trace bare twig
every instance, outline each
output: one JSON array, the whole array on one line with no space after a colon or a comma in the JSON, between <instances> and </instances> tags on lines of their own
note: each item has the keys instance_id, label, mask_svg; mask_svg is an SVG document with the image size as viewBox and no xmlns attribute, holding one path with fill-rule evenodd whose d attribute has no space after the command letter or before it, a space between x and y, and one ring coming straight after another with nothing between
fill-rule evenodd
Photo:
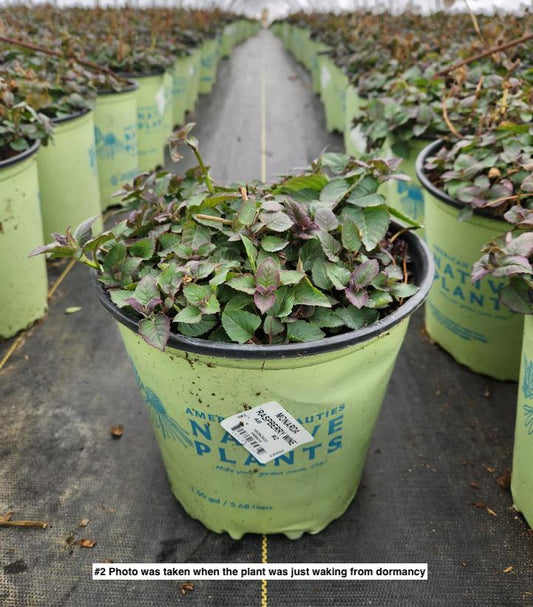
<instances>
[{"instance_id":1,"label":"bare twig","mask_svg":"<svg viewBox=\"0 0 533 607\"><path fill-rule=\"evenodd\" d=\"M25 521L23 520L19 521L15 521L11 520L13 512L8 512L5 514L0 516L0 526L9 527L28 527L47 528L47 522L37 521Z\"/></svg>"},{"instance_id":2,"label":"bare twig","mask_svg":"<svg viewBox=\"0 0 533 607\"><path fill-rule=\"evenodd\" d=\"M208 215L202 214L198 214L194 217L197 219L203 220L212 221L224 224L225 225L232 225L232 220L226 219L219 217Z\"/></svg>"},{"instance_id":3,"label":"bare twig","mask_svg":"<svg viewBox=\"0 0 533 607\"><path fill-rule=\"evenodd\" d=\"M481 59L494 53L506 50L512 47L526 42L533 38L533 33L529 33L519 38L507 43L489 49L481 53L475 55L458 63L443 69L436 73L433 77L436 78L446 74L449 72L457 69L475 61Z\"/></svg>"},{"instance_id":4,"label":"bare twig","mask_svg":"<svg viewBox=\"0 0 533 607\"><path fill-rule=\"evenodd\" d=\"M447 94L442 100L442 111L444 120L446 124L454 136L455 136L459 139L463 138L461 134L457 130L451 121L449 117L447 108L446 104L449 97Z\"/></svg>"},{"instance_id":5,"label":"bare twig","mask_svg":"<svg viewBox=\"0 0 533 607\"><path fill-rule=\"evenodd\" d=\"M39 52L60 58L66 58L63 54L57 51L27 42L22 41L3 36L0 36L0 41L16 46ZM117 74L111 70L90 61L85 60L78 57L74 57L77 63L78 63L96 71L102 72L118 78Z\"/></svg>"}]
</instances>

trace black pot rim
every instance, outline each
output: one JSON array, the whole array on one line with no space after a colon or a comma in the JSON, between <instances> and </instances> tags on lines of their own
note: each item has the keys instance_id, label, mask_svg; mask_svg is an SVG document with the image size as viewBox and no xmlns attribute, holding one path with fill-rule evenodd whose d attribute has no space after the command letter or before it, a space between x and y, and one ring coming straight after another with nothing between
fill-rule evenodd
<instances>
[{"instance_id":1,"label":"black pot rim","mask_svg":"<svg viewBox=\"0 0 533 607\"><path fill-rule=\"evenodd\" d=\"M37 152L37 151L40 146L40 140L36 140L29 148L11 157L4 160L0 160L0 169L7 168L16 164L23 161L32 155Z\"/></svg>"},{"instance_id":2,"label":"black pot rim","mask_svg":"<svg viewBox=\"0 0 533 607\"><path fill-rule=\"evenodd\" d=\"M78 111L63 117L51 119L52 125L56 125L68 122L75 119L87 114L93 110L86 108Z\"/></svg>"},{"instance_id":3,"label":"black pot rim","mask_svg":"<svg viewBox=\"0 0 533 607\"><path fill-rule=\"evenodd\" d=\"M277 345L256 345L225 343L186 337L172 333L168 342L169 347L193 353L215 357L245 360L271 360L291 358L299 358L331 352L364 342L384 334L416 311L423 303L433 282L434 262L427 246L420 237L412 232L406 232L400 237L408 242L416 283L420 290L390 314L373 324L358 330L327 337L320 341ZM138 319L126 313L112 302L109 295L95 275L95 283L97 294L102 304L114 317L119 322L138 334Z\"/></svg>"},{"instance_id":4,"label":"black pot rim","mask_svg":"<svg viewBox=\"0 0 533 607\"><path fill-rule=\"evenodd\" d=\"M422 185L432 196L445 203L458 209L464 209L467 205L451 197L443 191L438 188L429 180L424 171L424 165L428 157L436 153L444 144L444 140L438 139L433 141L422 150L416 159L415 168L417 177ZM498 222L506 221L502 217L498 217L483 209L473 209L474 216L478 216Z\"/></svg>"},{"instance_id":5,"label":"black pot rim","mask_svg":"<svg viewBox=\"0 0 533 607\"><path fill-rule=\"evenodd\" d=\"M111 89L103 89L97 92L98 96L104 96L116 94L118 95L124 93L131 92L137 90L139 86L138 82L132 80L128 80L128 84L124 87L119 90Z\"/></svg>"}]
</instances>

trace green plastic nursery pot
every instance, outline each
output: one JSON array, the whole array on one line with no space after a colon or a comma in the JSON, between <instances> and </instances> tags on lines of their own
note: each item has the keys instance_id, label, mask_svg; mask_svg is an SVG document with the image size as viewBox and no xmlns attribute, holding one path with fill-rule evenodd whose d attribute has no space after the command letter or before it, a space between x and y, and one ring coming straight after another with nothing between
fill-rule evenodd
<instances>
[{"instance_id":1,"label":"green plastic nursery pot","mask_svg":"<svg viewBox=\"0 0 533 607\"><path fill-rule=\"evenodd\" d=\"M166 139L172 131L175 123L174 120L174 106L173 99L174 79L173 70L165 70L164 77L165 103L163 117L163 127L162 142L163 148L166 144Z\"/></svg>"},{"instance_id":2,"label":"green plastic nursery pot","mask_svg":"<svg viewBox=\"0 0 533 607\"><path fill-rule=\"evenodd\" d=\"M141 75L124 74L125 77L134 78L139 85L136 93L137 111L137 138L139 170L143 172L152 170L164 164L164 142L168 134L164 120L168 94L165 88L165 71L161 68L156 73Z\"/></svg>"},{"instance_id":3,"label":"green plastic nursery pot","mask_svg":"<svg viewBox=\"0 0 533 607\"><path fill-rule=\"evenodd\" d=\"M175 125L183 125L185 121L185 114L189 99L189 87L192 79L191 68L193 65L193 59L192 55L185 55L176 58L173 68L172 79L173 77L173 122L171 129Z\"/></svg>"},{"instance_id":4,"label":"green plastic nursery pot","mask_svg":"<svg viewBox=\"0 0 533 607\"><path fill-rule=\"evenodd\" d=\"M220 53L221 57L225 58L230 56L234 43L234 38L235 30L233 24L227 24L224 28L222 36L222 40L220 49Z\"/></svg>"},{"instance_id":5,"label":"green plastic nursery pot","mask_svg":"<svg viewBox=\"0 0 533 607\"><path fill-rule=\"evenodd\" d=\"M190 63L188 68L189 78L189 85L187 89L185 111L194 111L199 94L200 77L201 69L202 48L199 47L194 49L190 58Z\"/></svg>"},{"instance_id":6,"label":"green plastic nursery pot","mask_svg":"<svg viewBox=\"0 0 533 607\"><path fill-rule=\"evenodd\" d=\"M349 84L346 90L345 103L344 139L345 150L349 154L355 157L360 156L364 151L357 135L357 129L353 127L353 120L361 114L361 108L365 101L358 94L357 89L353 84Z\"/></svg>"},{"instance_id":7,"label":"green plastic nursery pot","mask_svg":"<svg viewBox=\"0 0 533 607\"><path fill-rule=\"evenodd\" d=\"M2 287L0 291L0 338L9 338L44 316L47 310L47 276L45 258L40 256L28 258L29 252L34 248L43 244L42 219L39 198L39 187L36 155L39 147L38 141L31 148L6 160L0 161L0 241L0 280Z\"/></svg>"},{"instance_id":8,"label":"green plastic nursery pot","mask_svg":"<svg viewBox=\"0 0 533 607\"><path fill-rule=\"evenodd\" d=\"M41 146L37 154L40 196L41 200L43 233L45 242L52 242L51 233L63 233L66 226L75 227L88 217L101 215L101 207L97 165L93 112L87 110L62 118L53 120L54 130L53 141L45 147ZM101 230L102 223L100 218L95 225L95 230Z\"/></svg>"},{"instance_id":9,"label":"green plastic nursery pot","mask_svg":"<svg viewBox=\"0 0 533 607\"><path fill-rule=\"evenodd\" d=\"M102 302L119 322L119 328L149 411L173 493L190 515L215 532L227 532L236 540L246 533L283 533L292 538L299 538L304 532L317 533L344 512L355 495L362 473L368 445L394 364L408 324L408 318L422 303L431 285L433 268L430 256L423 242L412 233L406 236L413 260L415 281L421 286L419 292L387 317L366 328L311 343L268 346L226 344L172 335L165 353L151 348L136 334L137 320L116 307L99 284L97 289ZM313 440L263 465L223 430L220 420L270 401L276 401L314 436Z\"/></svg>"},{"instance_id":10,"label":"green plastic nursery pot","mask_svg":"<svg viewBox=\"0 0 533 607\"><path fill-rule=\"evenodd\" d=\"M311 66L310 70L313 83L313 89L316 94L321 94L321 83L320 60L320 55L319 53L330 50L331 47L317 40L310 39Z\"/></svg>"},{"instance_id":11,"label":"green plastic nursery pot","mask_svg":"<svg viewBox=\"0 0 533 607\"><path fill-rule=\"evenodd\" d=\"M530 527L533 527L533 388L533 316L527 315L524 320L524 328L519 386L518 395L516 424L514 445L512 475L511 480L511 491L515 508L524 515Z\"/></svg>"},{"instance_id":12,"label":"green plastic nursery pot","mask_svg":"<svg viewBox=\"0 0 533 607\"><path fill-rule=\"evenodd\" d=\"M218 39L210 39L205 41L202 48L200 79L199 90L200 94L206 94L210 93L215 83L218 59L219 41Z\"/></svg>"},{"instance_id":13,"label":"green plastic nursery pot","mask_svg":"<svg viewBox=\"0 0 533 607\"><path fill-rule=\"evenodd\" d=\"M505 221L492 218L478 212L468 221L459 221L458 216L464 205L452 199L432 184L426 177L423 166L427 157L432 155L439 149L441 142L437 141L426 147L419 156L417 162L417 176L425 191L425 221L427 242L435 261L435 282L429 294L426 306L426 328L429 335L458 361L474 371L502 380L518 381L523 324L523 316L512 312L499 301L499 290L505 285L505 281L487 277L472 285L470 276L473 264L480 257L482 245L508 230L508 225Z\"/></svg>"},{"instance_id":14,"label":"green plastic nursery pot","mask_svg":"<svg viewBox=\"0 0 533 607\"><path fill-rule=\"evenodd\" d=\"M402 161L397 170L411 177L411 181L390 180L387 184L387 190L386 194L388 203L394 208L399 210L409 217L421 224L425 223L424 204L424 190L417 176L416 169L416 161L419 155L428 145L431 141L422 139L414 139L408 142L402 142L402 146L401 150L397 149L392 150L391 147L386 147L387 154L401 157ZM419 235L424 237L423 230L420 230Z\"/></svg>"},{"instance_id":15,"label":"green plastic nursery pot","mask_svg":"<svg viewBox=\"0 0 533 607\"><path fill-rule=\"evenodd\" d=\"M102 211L111 205L120 204L120 200L111 197L126 182L130 182L139 173L137 139L137 117L136 94L138 84L134 82L119 92L110 90L99 93L94 110L94 119L96 154L101 204Z\"/></svg>"},{"instance_id":16,"label":"green plastic nursery pot","mask_svg":"<svg viewBox=\"0 0 533 607\"><path fill-rule=\"evenodd\" d=\"M343 133L345 126L345 104L346 90L348 86L348 80L342 71L332 60L328 55L320 55L319 63L321 87L321 95L324 105L326 120L326 126L329 131L337 131Z\"/></svg>"}]
</instances>

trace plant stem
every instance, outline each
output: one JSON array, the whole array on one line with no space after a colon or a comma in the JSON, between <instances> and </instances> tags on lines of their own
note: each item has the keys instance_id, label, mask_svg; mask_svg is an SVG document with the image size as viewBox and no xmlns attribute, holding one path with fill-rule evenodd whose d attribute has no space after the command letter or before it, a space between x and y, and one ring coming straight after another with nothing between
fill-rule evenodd
<instances>
[{"instance_id":1,"label":"plant stem","mask_svg":"<svg viewBox=\"0 0 533 607\"><path fill-rule=\"evenodd\" d=\"M11 521L12 512L8 512L4 515L0 515L0 526L11 527L31 527L46 528L48 523L41 521Z\"/></svg>"},{"instance_id":2,"label":"plant stem","mask_svg":"<svg viewBox=\"0 0 533 607\"><path fill-rule=\"evenodd\" d=\"M232 225L232 220L226 219L219 217L208 215L202 214L198 214L194 217L197 219L212 221L220 223L226 225Z\"/></svg>"},{"instance_id":3,"label":"plant stem","mask_svg":"<svg viewBox=\"0 0 533 607\"><path fill-rule=\"evenodd\" d=\"M533 33L529 33L519 38L507 43L489 49L481 53L475 55L465 60L441 70L432 77L436 78L470 63L477 60L481 59L494 53L499 52L528 41L533 38Z\"/></svg>"},{"instance_id":4,"label":"plant stem","mask_svg":"<svg viewBox=\"0 0 533 607\"><path fill-rule=\"evenodd\" d=\"M60 58L66 58L62 53L37 45L3 36L0 36L0 41L16 46L39 52ZM74 57L77 63L81 64L94 70L106 73L117 78L119 78L116 73L109 69L92 62L76 57Z\"/></svg>"},{"instance_id":5,"label":"plant stem","mask_svg":"<svg viewBox=\"0 0 533 607\"><path fill-rule=\"evenodd\" d=\"M205 182L208 189L211 194L215 193L212 181L204 164L198 149L196 145L189 144L190 149L191 148L204 175Z\"/></svg>"}]
</instances>

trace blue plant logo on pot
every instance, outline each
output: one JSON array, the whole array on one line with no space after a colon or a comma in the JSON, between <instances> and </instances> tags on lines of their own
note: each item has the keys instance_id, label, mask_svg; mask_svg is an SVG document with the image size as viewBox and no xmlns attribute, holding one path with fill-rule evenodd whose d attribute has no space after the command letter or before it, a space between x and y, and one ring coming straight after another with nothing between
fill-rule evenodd
<instances>
[{"instance_id":1,"label":"blue plant logo on pot","mask_svg":"<svg viewBox=\"0 0 533 607\"><path fill-rule=\"evenodd\" d=\"M424 199L422 190L417 185L399 180L397 183L397 190L404 212L409 216L416 219L424 216Z\"/></svg>"},{"instance_id":2,"label":"blue plant logo on pot","mask_svg":"<svg viewBox=\"0 0 533 607\"><path fill-rule=\"evenodd\" d=\"M533 407L526 405L523 406L525 420L524 425L527 430L528 435L533 435Z\"/></svg>"},{"instance_id":3,"label":"blue plant logo on pot","mask_svg":"<svg viewBox=\"0 0 533 607\"><path fill-rule=\"evenodd\" d=\"M117 156L127 151L126 146L118 139L114 133L109 133L103 134L99 127L95 127L96 152L99 157L107 159L113 159Z\"/></svg>"},{"instance_id":4,"label":"blue plant logo on pot","mask_svg":"<svg viewBox=\"0 0 533 607\"><path fill-rule=\"evenodd\" d=\"M149 415L154 427L158 429L164 440L170 439L180 441L185 447L192 446L192 442L188 436L188 432L177 422L169 415L160 399L154 391L143 383L133 362L131 362L136 379L149 410Z\"/></svg>"},{"instance_id":5,"label":"blue plant logo on pot","mask_svg":"<svg viewBox=\"0 0 533 607\"><path fill-rule=\"evenodd\" d=\"M533 361L529 360L524 354L524 377L522 385L522 390L524 397L529 399L533 399Z\"/></svg>"}]
</instances>

